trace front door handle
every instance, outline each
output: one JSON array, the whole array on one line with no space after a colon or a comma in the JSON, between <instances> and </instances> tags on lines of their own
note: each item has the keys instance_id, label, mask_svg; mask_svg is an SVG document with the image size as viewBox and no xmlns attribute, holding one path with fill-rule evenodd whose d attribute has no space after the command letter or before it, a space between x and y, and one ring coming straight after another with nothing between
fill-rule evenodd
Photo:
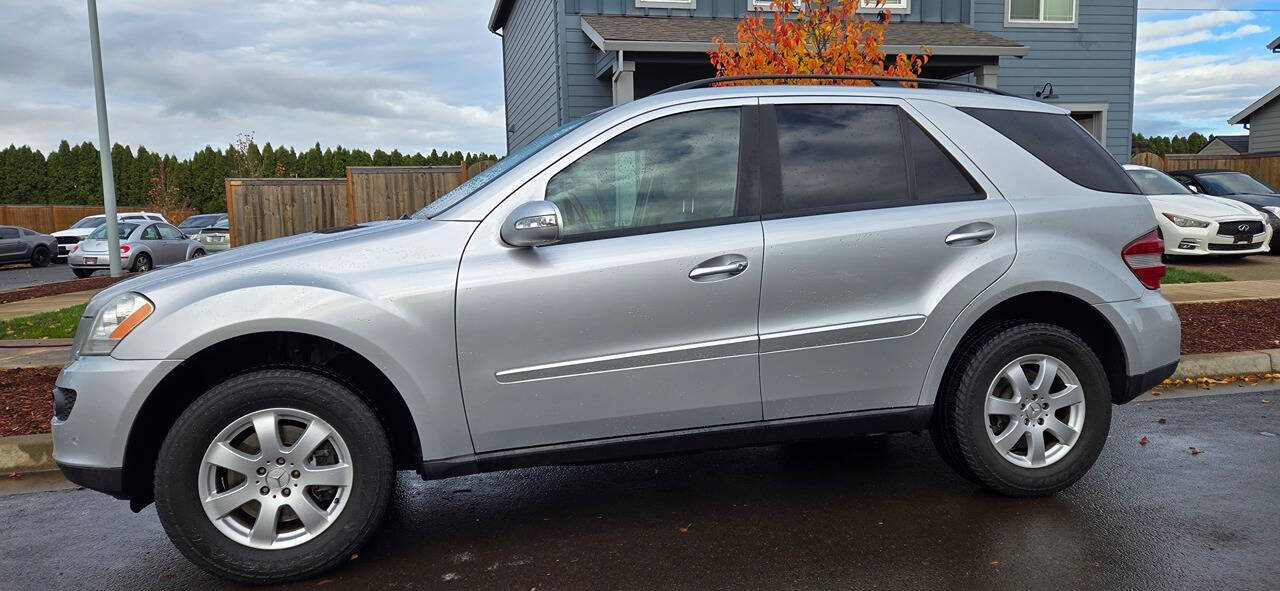
<instances>
[{"instance_id":1,"label":"front door handle","mask_svg":"<svg viewBox=\"0 0 1280 591\"><path fill-rule=\"evenodd\" d=\"M747 269L749 265L748 260L742 255L730 254L732 255L724 255L710 259L701 263L690 271L688 275L690 279L696 282L706 282L722 280L738 275Z\"/></svg>"},{"instance_id":2,"label":"front door handle","mask_svg":"<svg viewBox=\"0 0 1280 591\"><path fill-rule=\"evenodd\" d=\"M996 230L992 224L985 222L974 222L976 223L967 224L952 231L944 240L945 244L955 246L970 246L985 243L995 236Z\"/></svg>"}]
</instances>

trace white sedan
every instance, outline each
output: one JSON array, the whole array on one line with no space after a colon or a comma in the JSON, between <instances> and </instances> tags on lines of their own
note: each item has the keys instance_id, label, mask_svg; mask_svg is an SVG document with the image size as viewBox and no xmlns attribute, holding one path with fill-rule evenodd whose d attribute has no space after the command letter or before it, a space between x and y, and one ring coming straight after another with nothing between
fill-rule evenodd
<instances>
[{"instance_id":1,"label":"white sedan","mask_svg":"<svg viewBox=\"0 0 1280 591\"><path fill-rule=\"evenodd\" d=\"M1272 230L1262 215L1254 208L1241 202L1192 192L1183 185L1159 170L1127 163L1124 168L1151 203L1164 243L1166 255L1231 255L1240 256L1267 252Z\"/></svg>"}]
</instances>

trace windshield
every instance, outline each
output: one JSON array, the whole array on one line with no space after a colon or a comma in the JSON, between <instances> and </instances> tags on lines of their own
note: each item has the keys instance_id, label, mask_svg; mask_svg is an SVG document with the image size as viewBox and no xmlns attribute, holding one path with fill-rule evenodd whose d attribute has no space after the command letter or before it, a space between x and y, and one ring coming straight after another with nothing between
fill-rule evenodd
<instances>
[{"instance_id":1,"label":"windshield","mask_svg":"<svg viewBox=\"0 0 1280 591\"><path fill-rule=\"evenodd\" d=\"M218 220L221 216L214 214L207 214L205 215L198 215L189 217L183 220L178 226L180 228L202 228L211 225Z\"/></svg>"},{"instance_id":2,"label":"windshield","mask_svg":"<svg viewBox=\"0 0 1280 591\"><path fill-rule=\"evenodd\" d=\"M1236 172L1224 172L1197 175L1197 179L1207 192L1213 195L1248 194L1270 194L1277 193L1274 189L1244 173Z\"/></svg>"},{"instance_id":3,"label":"windshield","mask_svg":"<svg viewBox=\"0 0 1280 591\"><path fill-rule=\"evenodd\" d=\"M71 226L72 229L85 228L91 228L102 224L105 220L105 216L90 216L82 219Z\"/></svg>"},{"instance_id":4,"label":"windshield","mask_svg":"<svg viewBox=\"0 0 1280 591\"><path fill-rule=\"evenodd\" d=\"M118 236L119 240L126 240L129 236L138 226L138 224L121 222L117 224ZM87 239L105 239L107 236L107 227L104 223L88 235Z\"/></svg>"},{"instance_id":5,"label":"windshield","mask_svg":"<svg viewBox=\"0 0 1280 591\"><path fill-rule=\"evenodd\" d=\"M1190 190L1176 180L1161 172L1155 170L1135 169L1127 169L1126 171L1139 187L1142 192L1147 195L1192 194Z\"/></svg>"},{"instance_id":6,"label":"windshield","mask_svg":"<svg viewBox=\"0 0 1280 591\"><path fill-rule=\"evenodd\" d=\"M570 122L558 128L549 131L507 156L469 180L432 202L411 216L416 219L430 219L461 202L554 141L597 116L604 111L599 111Z\"/></svg>"}]
</instances>

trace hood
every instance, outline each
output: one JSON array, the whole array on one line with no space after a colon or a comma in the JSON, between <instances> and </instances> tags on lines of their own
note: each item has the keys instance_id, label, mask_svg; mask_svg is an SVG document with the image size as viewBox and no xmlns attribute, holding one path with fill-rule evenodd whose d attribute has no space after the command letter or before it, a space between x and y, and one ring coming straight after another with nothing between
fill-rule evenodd
<instances>
[{"instance_id":1,"label":"hood","mask_svg":"<svg viewBox=\"0 0 1280 591\"><path fill-rule=\"evenodd\" d=\"M1256 209L1241 202L1211 196L1172 194L1170 195L1149 195L1148 198L1157 214L1168 213L1214 220L1232 218L1259 219L1260 215Z\"/></svg>"},{"instance_id":2,"label":"hood","mask_svg":"<svg viewBox=\"0 0 1280 591\"><path fill-rule=\"evenodd\" d=\"M94 312L97 303L124 291L135 291L145 295L172 286L199 283L217 291L221 283L252 281L254 276L262 277L262 281L311 281L320 276L333 283L342 283L345 270L358 271L361 266L382 265L389 261L404 261L412 252L390 253L390 245L398 243L411 252L415 248L430 248L426 239L432 227L456 222L434 222L426 220L393 220L367 223L289 236L238 247L149 272L143 275L117 283L99 293L86 311L88 315Z\"/></svg>"},{"instance_id":3,"label":"hood","mask_svg":"<svg viewBox=\"0 0 1280 591\"><path fill-rule=\"evenodd\" d=\"M55 237L64 236L70 236L79 238L83 238L92 232L95 228L75 228L73 229L68 229L50 233L50 235Z\"/></svg>"},{"instance_id":4,"label":"hood","mask_svg":"<svg viewBox=\"0 0 1280 591\"><path fill-rule=\"evenodd\" d=\"M1229 195L1216 196L1217 199L1229 200L1242 202L1256 208L1260 208L1266 206L1280 206L1280 194L1233 194Z\"/></svg>"}]
</instances>

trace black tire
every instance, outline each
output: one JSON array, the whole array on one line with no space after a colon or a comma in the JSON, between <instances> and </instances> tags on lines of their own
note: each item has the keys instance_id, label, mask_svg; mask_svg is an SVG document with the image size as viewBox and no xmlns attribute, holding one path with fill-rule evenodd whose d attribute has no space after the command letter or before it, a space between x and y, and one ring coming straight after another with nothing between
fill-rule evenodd
<instances>
[{"instance_id":1,"label":"black tire","mask_svg":"<svg viewBox=\"0 0 1280 591\"><path fill-rule=\"evenodd\" d=\"M1104 368L1094 351L1076 334L1060 326L1042 323L1019 322L1002 324L966 339L956 353L958 362L949 373L935 405L931 436L942 457L963 476L999 494L1016 497L1049 495L1065 489L1084 475L1097 459L1108 436L1111 410L1111 394ZM1086 414L1078 438L1066 455L1046 466L1035 468L1018 466L1002 457L989 438L985 408L987 392L997 373L1013 360L1027 354L1045 354L1061 360L1075 373L1084 391Z\"/></svg>"},{"instance_id":2,"label":"black tire","mask_svg":"<svg viewBox=\"0 0 1280 591\"><path fill-rule=\"evenodd\" d=\"M72 270L75 276L79 278L88 278L94 273L94 269L83 269L73 268Z\"/></svg>"},{"instance_id":3,"label":"black tire","mask_svg":"<svg viewBox=\"0 0 1280 591\"><path fill-rule=\"evenodd\" d=\"M46 267L50 264L51 258L49 248L42 246L38 246L33 251L30 262L33 267L41 268Z\"/></svg>"},{"instance_id":4,"label":"black tire","mask_svg":"<svg viewBox=\"0 0 1280 591\"><path fill-rule=\"evenodd\" d=\"M135 259L132 267L132 271L137 272L144 272L152 270L152 259L147 253L139 253Z\"/></svg>"},{"instance_id":5,"label":"black tire","mask_svg":"<svg viewBox=\"0 0 1280 591\"><path fill-rule=\"evenodd\" d=\"M202 258L206 254L204 250L200 249L196 249L191 255L190 259Z\"/></svg>"},{"instance_id":6,"label":"black tire","mask_svg":"<svg viewBox=\"0 0 1280 591\"><path fill-rule=\"evenodd\" d=\"M394 475L390 446L384 428L371 408L346 386L330 378L301 368L271 369L251 371L218 384L190 405L172 426L159 452L154 489L157 512L165 531L178 549L192 562L218 576L241 583L258 584L292 581L312 577L341 565L369 539L379 525L388 503ZM265 550L248 547L222 534L204 513L199 497L197 479L206 449L220 431L239 418L256 411L276 407L292 408L310 413L330 424L346 442L355 471L345 507L330 526L311 540L291 548Z\"/></svg>"}]
</instances>

